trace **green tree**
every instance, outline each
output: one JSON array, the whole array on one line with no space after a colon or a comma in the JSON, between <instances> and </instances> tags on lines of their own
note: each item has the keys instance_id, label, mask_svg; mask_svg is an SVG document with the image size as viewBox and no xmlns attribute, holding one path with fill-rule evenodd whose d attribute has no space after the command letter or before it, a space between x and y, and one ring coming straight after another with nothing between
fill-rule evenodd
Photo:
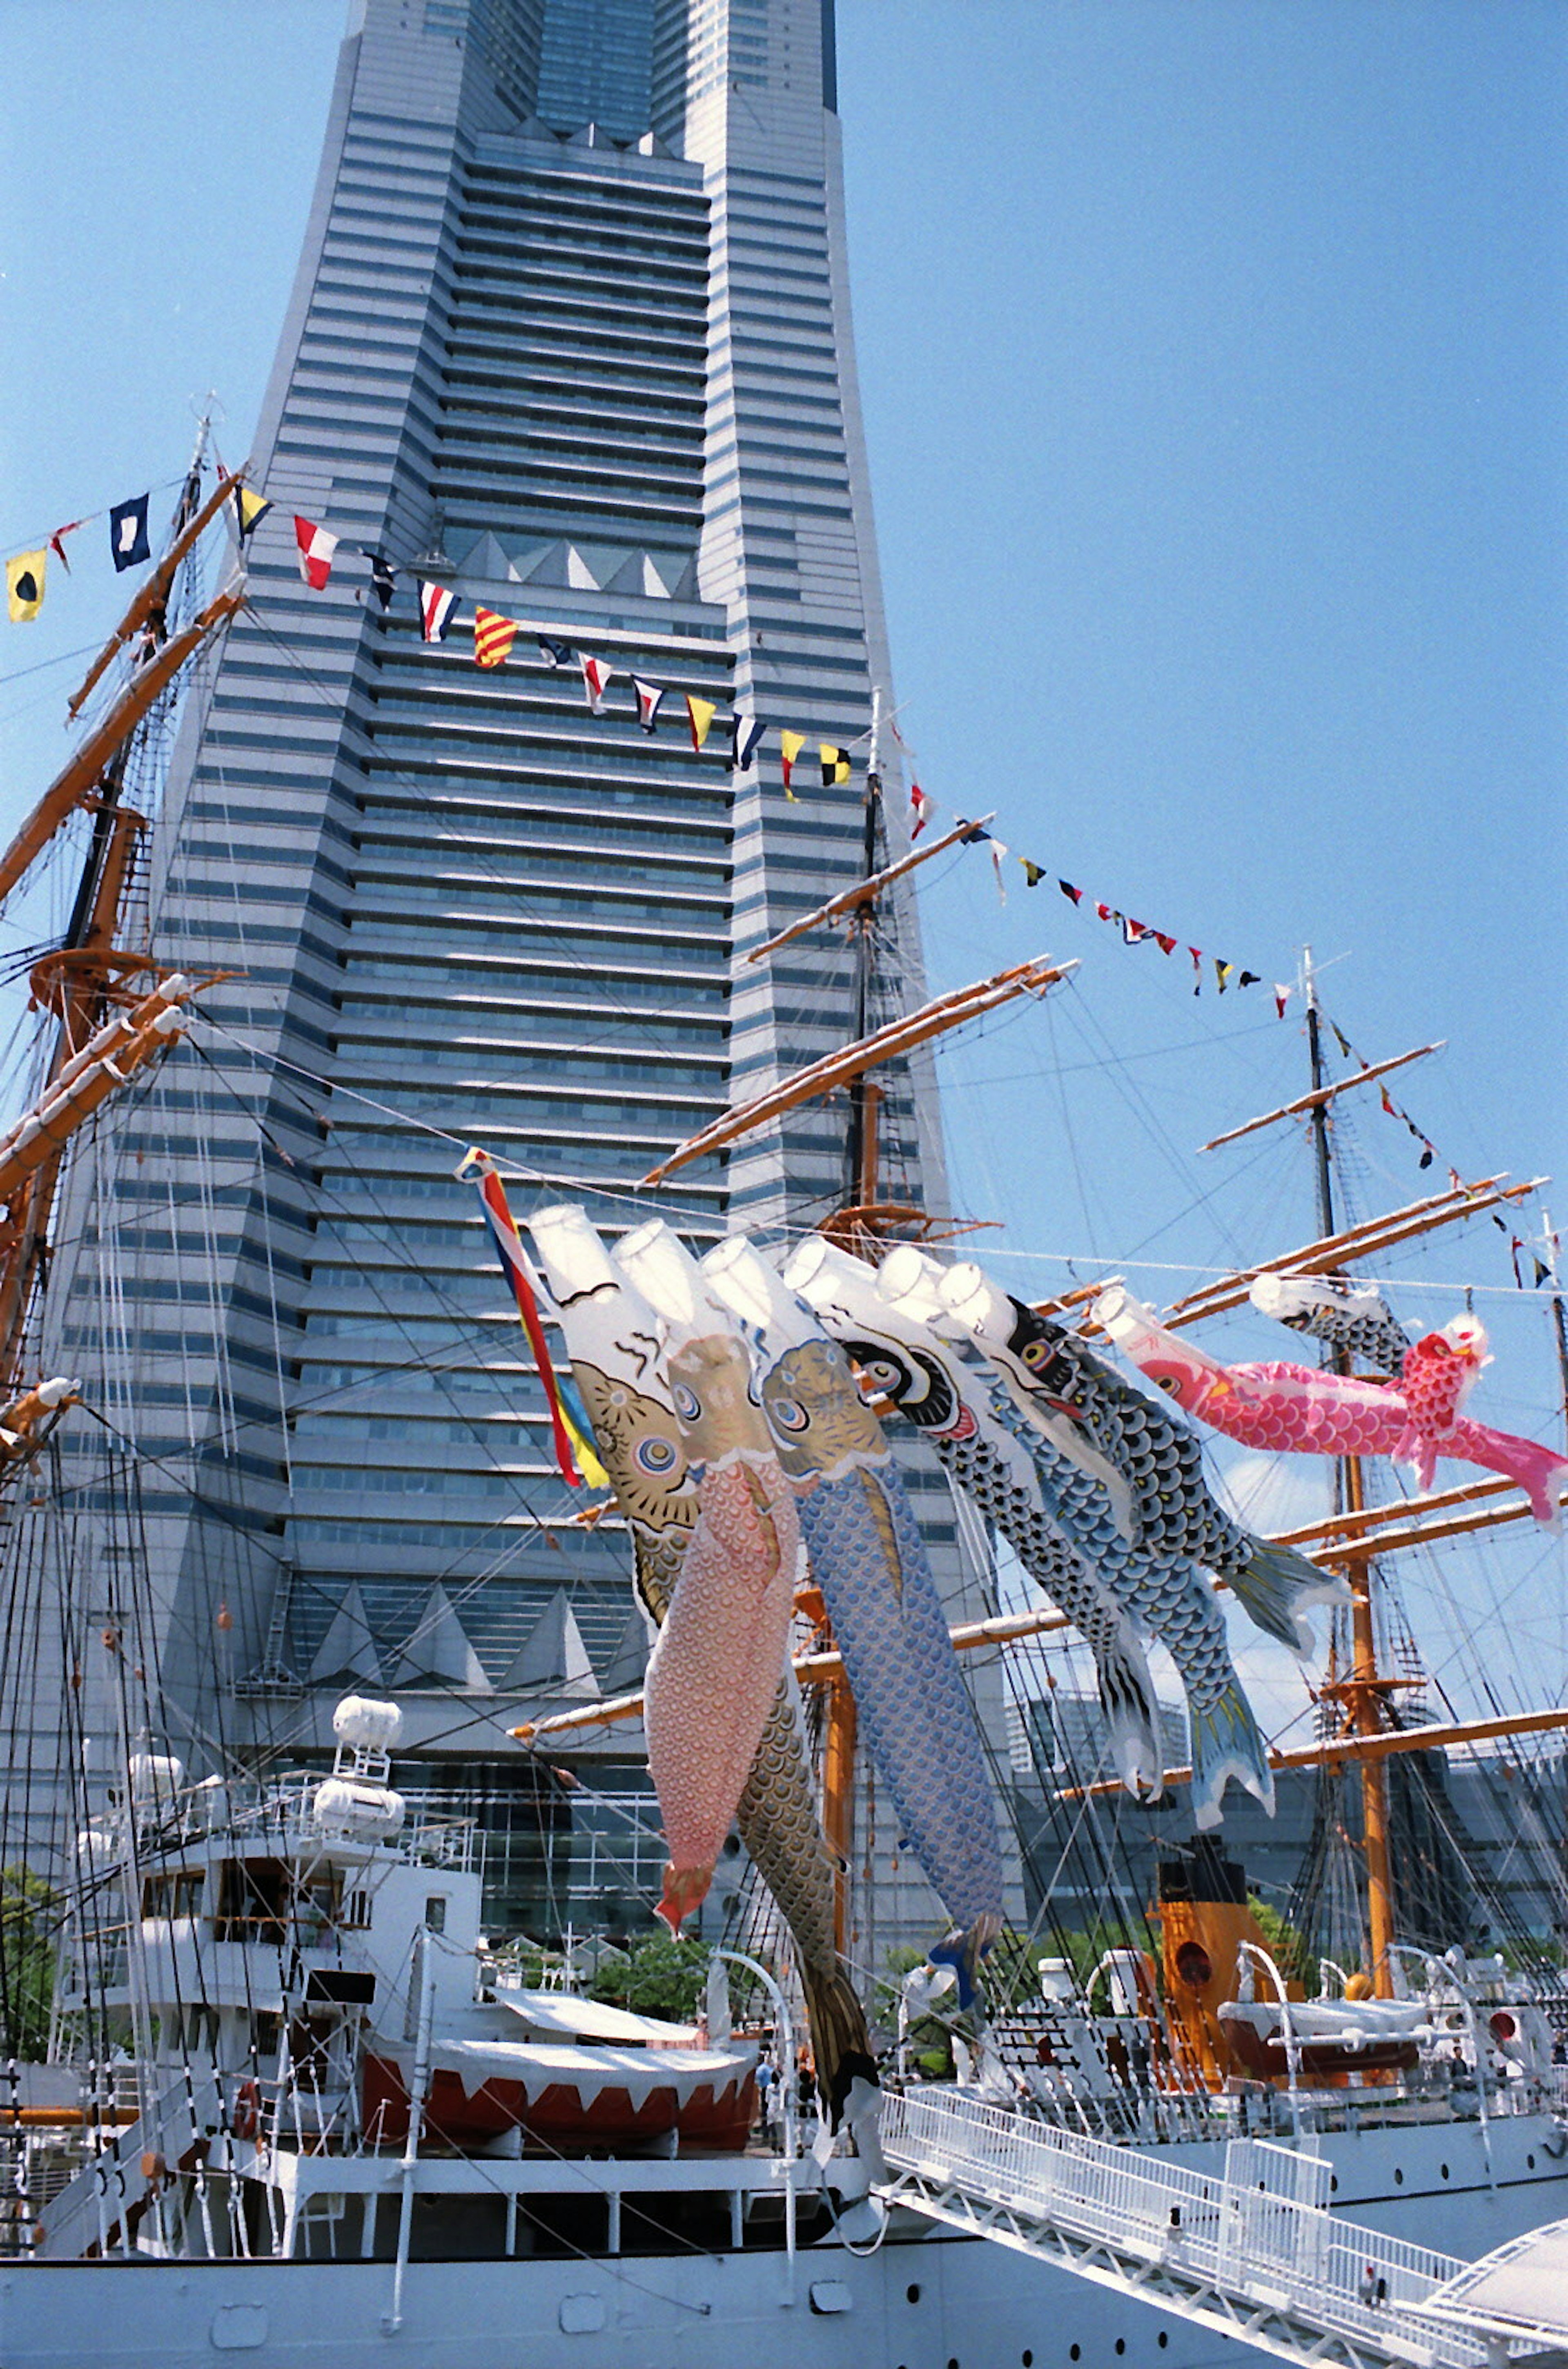
<instances>
[{"instance_id":1,"label":"green tree","mask_svg":"<svg viewBox=\"0 0 1568 2369\"><path fill-rule=\"evenodd\" d=\"M54 1930L60 1904L47 1882L23 1864L0 1867L0 2051L23 2059L41 2059L47 2046L55 1971Z\"/></svg>"},{"instance_id":2,"label":"green tree","mask_svg":"<svg viewBox=\"0 0 1568 2369\"><path fill-rule=\"evenodd\" d=\"M661 1933L634 1944L622 1961L601 1965L590 1986L590 1997L637 2013L683 2021L694 2020L704 1986L711 1954L708 1946L696 1939Z\"/></svg>"},{"instance_id":3,"label":"green tree","mask_svg":"<svg viewBox=\"0 0 1568 2369\"><path fill-rule=\"evenodd\" d=\"M1316 1986L1317 1965L1307 1940L1279 1911L1254 1894L1249 1894L1248 1906L1262 1932L1265 1945L1286 1980L1295 1979L1304 1986Z\"/></svg>"}]
</instances>

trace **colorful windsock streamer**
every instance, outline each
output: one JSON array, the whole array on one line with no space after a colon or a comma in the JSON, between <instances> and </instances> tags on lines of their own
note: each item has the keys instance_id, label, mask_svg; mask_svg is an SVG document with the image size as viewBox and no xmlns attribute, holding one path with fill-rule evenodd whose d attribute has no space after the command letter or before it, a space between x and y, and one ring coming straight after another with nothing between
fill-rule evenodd
<instances>
[{"instance_id":1,"label":"colorful windsock streamer","mask_svg":"<svg viewBox=\"0 0 1568 2369\"><path fill-rule=\"evenodd\" d=\"M482 1209L504 1273L509 1278L543 1386L550 1415L557 1466L563 1477L572 1487L582 1487L585 1479L575 1456L572 1430L544 1336L532 1270L509 1209L504 1185L488 1154L476 1147L468 1153L457 1172L460 1180L477 1183Z\"/></svg>"}]
</instances>

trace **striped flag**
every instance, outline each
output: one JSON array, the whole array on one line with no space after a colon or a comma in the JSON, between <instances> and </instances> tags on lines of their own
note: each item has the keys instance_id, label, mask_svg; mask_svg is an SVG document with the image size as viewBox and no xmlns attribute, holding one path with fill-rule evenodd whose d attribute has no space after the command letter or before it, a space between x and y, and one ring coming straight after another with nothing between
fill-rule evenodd
<instances>
[{"instance_id":1,"label":"striped flag","mask_svg":"<svg viewBox=\"0 0 1568 2369\"><path fill-rule=\"evenodd\" d=\"M578 656L589 710L596 716L602 713L602 700L614 671L601 660L586 652L579 652Z\"/></svg>"},{"instance_id":2,"label":"striped flag","mask_svg":"<svg viewBox=\"0 0 1568 2369\"><path fill-rule=\"evenodd\" d=\"M754 753L765 732L766 725L753 716L736 712L730 718L731 750L729 763L731 772L742 772L750 770Z\"/></svg>"},{"instance_id":3,"label":"striped flag","mask_svg":"<svg viewBox=\"0 0 1568 2369\"><path fill-rule=\"evenodd\" d=\"M539 1286L510 1212L504 1185L490 1156L477 1146L469 1151L456 1172L458 1181L477 1184L482 1210L503 1272L510 1285L542 1383L551 1420L555 1459L562 1476L572 1487L581 1487L584 1477L575 1458L572 1430L545 1340L539 1308Z\"/></svg>"},{"instance_id":4,"label":"striped flag","mask_svg":"<svg viewBox=\"0 0 1568 2369\"><path fill-rule=\"evenodd\" d=\"M294 519L300 573L306 585L316 589L325 589L330 575L333 560L339 537L297 515Z\"/></svg>"},{"instance_id":5,"label":"striped flag","mask_svg":"<svg viewBox=\"0 0 1568 2369\"><path fill-rule=\"evenodd\" d=\"M443 642L448 634L456 600L454 592L429 579L419 579L419 599L423 639L428 643Z\"/></svg>"},{"instance_id":6,"label":"striped flag","mask_svg":"<svg viewBox=\"0 0 1568 2369\"><path fill-rule=\"evenodd\" d=\"M795 794L791 785L793 769L806 744L806 738L804 734L789 730L781 730L780 738L783 784L786 796L795 801Z\"/></svg>"},{"instance_id":7,"label":"striped flag","mask_svg":"<svg viewBox=\"0 0 1568 2369\"><path fill-rule=\"evenodd\" d=\"M474 622L475 662L483 668L498 667L509 656L519 630L518 621L476 605Z\"/></svg>"}]
</instances>

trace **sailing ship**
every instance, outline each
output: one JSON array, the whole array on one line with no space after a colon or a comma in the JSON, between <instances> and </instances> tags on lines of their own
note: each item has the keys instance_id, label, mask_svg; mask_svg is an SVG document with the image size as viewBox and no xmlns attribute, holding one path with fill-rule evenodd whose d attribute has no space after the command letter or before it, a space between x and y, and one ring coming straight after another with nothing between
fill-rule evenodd
<instances>
[{"instance_id":1,"label":"sailing ship","mask_svg":"<svg viewBox=\"0 0 1568 2369\"><path fill-rule=\"evenodd\" d=\"M712 1697L739 1800L681 1794L697 1745L642 1689L532 1722L526 1743L565 1756L583 1730L664 1719L670 1777L665 1916L679 1927L733 1810L759 1879L736 1947L714 1950L698 2017L652 2018L532 1980L485 1924L481 1836L473 1822L400 1791L398 1707L361 1691L338 1703L332 1769L247 1767L213 1722L200 1768L168 1749L133 1633L106 1641L124 1680L108 1758L83 1764L78 1827L13 1878L1 1935L10 2055L1 2085L0 2354L8 2364L254 2357L258 2363L381 2359L391 2337L418 2363L936 2363L1210 2357L1207 2327L955 2228L891 2182L883 2141L921 2100L951 2100L1219 2189L1238 2142L1303 2152L1357 2227L1476 2256L1568 2206L1568 2008L1549 1952L1411 1946L1402 1925L1389 1772L1409 1755L1568 1724L1560 1707L1436 1726L1392 1707L1408 1673L1382 1666L1374 1573L1397 1549L1525 1520L1530 1497L1508 1471L1386 1502L1345 1455L1333 1515L1272 1541L1251 1539L1194 1482L1186 1426L1121 1375L1111 1423L1106 1341L1137 1337L1139 1359L1260 1291L1326 1340L1334 1378L1398 1347L1392 1314L1346 1280L1391 1244L1516 1202L1533 1188L1495 1177L1354 1224L1334 1203L1330 1113L1378 1069L1329 1079L1315 993L1307 1001L1313 1079L1300 1104L1317 1153L1319 1230L1311 1242L1209 1283L1154 1321L1106 1273L1036 1308L997 1289L949 1227L881 1190L878 1071L981 1014L1059 988L1074 966L1042 957L873 1026L878 903L984 823L894 852L873 736L862 882L750 954L847 921L859 951L858 1039L675 1147L647 1179L650 1210L665 1176L806 1100L847 1092L846 1194L812 1242L717 1245L699 1270L657 1216L608 1244L570 1204L529 1212L540 1295L577 1386L575 1426L612 1484L646 1612L676 1641L682 1588L708 1620L729 1619L716 1471L745 1502L762 1588L786 1584L750 1730ZM118 667L114 700L0 863L3 894L70 813L91 818L70 926L31 971L47 1033L33 1101L0 1143L5 1484L45 1496L58 1426L86 1415L80 1378L31 1370L60 1184L89 1117L102 1129L134 1075L177 1053L204 981L167 971L130 929L153 820L120 795L188 658L240 608L243 582L199 601L182 570L238 480L208 474L199 447L164 558L74 704ZM1211 1769L1192 1831L1182 1808L1199 1766L1170 1767L1139 1639L1214 1616L1132 1561L1138 1490L1200 1529L1201 1553L1291 1627L1316 1594L1340 1600L1315 1745ZM1089 1949L1054 1948L1050 1883L1029 1933L998 1937L1003 1879L985 1857L986 1766L951 1674L1002 1655L1022 1709L1047 1648L1072 1631L1091 1641L1119 1758L1052 1768L1040 1794L1055 1836L1102 1849L1105 1914ZM1227 1773L1268 1794L1274 1768L1352 1769L1362 1791L1355 1963L1318 1969L1263 1922L1218 1818ZM920 1575L878 1417L944 1452L969 1540L994 1570L994 1533L1048 1561L1047 1600L922 1635L933 1757L889 1688L900 1639L875 1623L876 1552L913 1605ZM864 1827L877 1770L956 1928L901 1979L856 1962L878 1863ZM1146 1919L1114 1868L1127 1799L1173 1802ZM849 1473L878 1542L853 1534L833 1487ZM794 1595L788 1509L798 1503L812 1568ZM1147 1467L1116 1459L1127 1425L1150 1441ZM644 1356L618 1370L630 1309Z\"/></svg>"}]
</instances>

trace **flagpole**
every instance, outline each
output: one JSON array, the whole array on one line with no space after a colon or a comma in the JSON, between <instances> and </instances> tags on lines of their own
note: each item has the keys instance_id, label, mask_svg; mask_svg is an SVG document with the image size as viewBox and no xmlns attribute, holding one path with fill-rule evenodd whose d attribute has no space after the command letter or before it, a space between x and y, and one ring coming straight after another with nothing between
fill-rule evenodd
<instances>
[{"instance_id":1,"label":"flagpole","mask_svg":"<svg viewBox=\"0 0 1568 2369\"><path fill-rule=\"evenodd\" d=\"M875 1200L876 1159L876 1125L879 1092L863 1071L852 1088L851 1120L846 1148L846 1198L864 1207ZM872 715L864 812L864 877L869 878L876 870L880 796L881 689L872 688ZM855 1038L863 1041L870 1033L875 899L868 899L857 909L853 925L856 933Z\"/></svg>"},{"instance_id":2,"label":"flagpole","mask_svg":"<svg viewBox=\"0 0 1568 2369\"><path fill-rule=\"evenodd\" d=\"M1551 1254L1550 1270L1555 1287L1551 1298L1557 1352L1562 1403L1562 1409L1565 1433L1568 1436L1568 1319L1560 1285L1557 1240L1552 1229L1550 1212L1543 1207L1541 1213L1543 1245Z\"/></svg>"}]
</instances>

